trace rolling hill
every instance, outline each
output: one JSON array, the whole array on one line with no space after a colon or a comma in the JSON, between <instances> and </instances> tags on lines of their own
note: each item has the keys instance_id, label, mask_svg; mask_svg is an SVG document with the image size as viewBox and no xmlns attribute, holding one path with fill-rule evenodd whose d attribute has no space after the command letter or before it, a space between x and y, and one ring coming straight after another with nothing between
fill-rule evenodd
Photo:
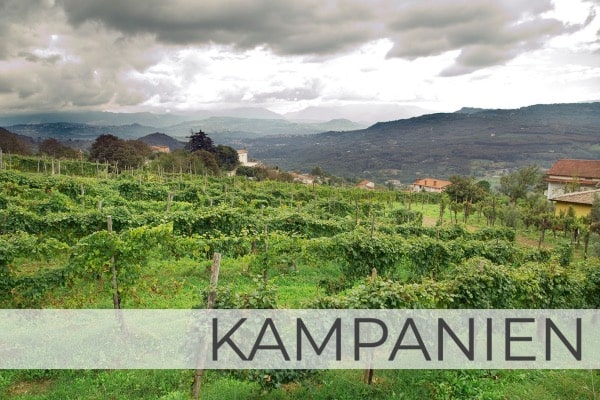
<instances>
[{"instance_id":1,"label":"rolling hill","mask_svg":"<svg viewBox=\"0 0 600 400\"><path fill-rule=\"evenodd\" d=\"M177 140L165 134L156 132L157 133L150 134L137 139L143 142L150 146L164 146L169 147L170 151L175 151L173 150L185 148L185 143Z\"/></svg>"},{"instance_id":2,"label":"rolling hill","mask_svg":"<svg viewBox=\"0 0 600 400\"><path fill-rule=\"evenodd\" d=\"M536 164L542 167L550 167L555 160L562 158L600 159L600 103L538 105L510 110L465 109L455 113L438 113L402 120L378 123L366 129L347 132L328 132L316 135L289 137L272 137L241 141L236 145L246 147L254 157L268 163L287 169L309 170L317 164L332 174L348 177L363 177L382 182L388 179L398 179L405 183L409 183L419 176L429 175L445 179L454 174L484 176L522 165Z\"/></svg>"},{"instance_id":3,"label":"rolling hill","mask_svg":"<svg viewBox=\"0 0 600 400\"><path fill-rule=\"evenodd\" d=\"M314 134L331 130L352 130L364 128L366 126L343 119L338 119L325 122L297 123L282 119L223 117L212 116L205 119L181 122L173 125L159 127L142 125L137 122L123 125L105 125L88 123L68 122L50 122L31 124L18 124L7 127L10 131L33 138L43 138L52 137L62 140L93 140L99 135L109 133L125 139L134 139L157 132L165 133L185 141L191 130L197 131L201 129L208 134L218 143L239 139L260 137L270 135L295 135Z\"/></svg>"}]
</instances>

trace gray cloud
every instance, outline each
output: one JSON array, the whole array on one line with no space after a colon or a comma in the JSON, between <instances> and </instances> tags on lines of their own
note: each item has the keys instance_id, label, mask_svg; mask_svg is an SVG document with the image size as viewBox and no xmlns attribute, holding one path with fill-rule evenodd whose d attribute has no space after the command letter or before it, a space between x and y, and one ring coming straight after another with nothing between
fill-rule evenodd
<instances>
[{"instance_id":1,"label":"gray cloud","mask_svg":"<svg viewBox=\"0 0 600 400\"><path fill-rule=\"evenodd\" d=\"M335 52L368 40L372 34L369 29L365 30L362 21L369 21L370 8L358 1L343 2L334 7L317 0L286 2L274 0L206 0L202 1L178 0L167 2L159 0L149 0L142 3L130 1L110 0L101 1L87 0L60 0L71 24L78 27L88 22L98 22L126 34L148 34L154 36L161 42L180 45L213 43L234 46L240 49L249 49L265 44L281 54L318 54Z\"/></svg>"},{"instance_id":2,"label":"gray cloud","mask_svg":"<svg viewBox=\"0 0 600 400\"><path fill-rule=\"evenodd\" d=\"M398 14L388 26L393 33L394 46L387 56L411 59L420 57L435 56L451 50L461 51L455 64L443 71L441 75L448 76L469 73L482 68L504 63L524 52L540 48L549 37L572 31L574 27L568 26L557 20L541 17L542 13L551 9L553 5L547 0L532 0L525 2L513 0L500 2L491 0L473 1L461 0L445 1L425 0L398 8Z\"/></svg>"},{"instance_id":3,"label":"gray cloud","mask_svg":"<svg viewBox=\"0 0 600 400\"><path fill-rule=\"evenodd\" d=\"M205 0L201 2L186 0L171 1L149 0L142 4L131 1L60 0L70 23L77 27L92 22L100 23L125 35L150 35L160 42L181 45L214 43L248 49L264 45L279 54L303 54L322 55L333 54L378 38L389 38L395 43L388 56L409 59L438 55L453 50L461 50L457 63L442 74L466 73L485 67L503 63L523 52L538 48L543 45L545 39L574 29L556 20L542 17L542 13L553 8L551 0L508 0L500 2L493 0L414 0L406 1L380 0L364 1L358 0L336 1L305 0L290 2L275 0Z\"/></svg>"},{"instance_id":4,"label":"gray cloud","mask_svg":"<svg viewBox=\"0 0 600 400\"><path fill-rule=\"evenodd\" d=\"M177 49L196 46L223 45L241 51L263 46L280 55L310 55L312 60L339 54L376 39L389 38L394 44L387 56L410 60L439 55L449 51L459 52L455 62L441 71L442 76L466 74L487 67L505 63L523 53L542 47L548 38L578 29L595 19L595 12L580 26L569 26L559 21L544 17L543 13L552 9L551 0L327 0L252 0L174 0L169 2L161 0L2 0L0 4L0 97L1 107L66 107L101 107L108 104L135 105L157 95L159 102L179 101L178 87L167 79L141 82L132 77L138 72L144 72ZM318 98L323 87L317 79L295 88L273 85L273 90L253 94L254 102ZM210 70L211 58L184 59L180 85L192 83L199 72ZM226 100L241 101L251 89L242 85L223 89L221 95ZM586 0L593 8L600 0Z\"/></svg>"},{"instance_id":5,"label":"gray cloud","mask_svg":"<svg viewBox=\"0 0 600 400\"><path fill-rule=\"evenodd\" d=\"M254 101L261 102L272 100L297 101L302 100L310 100L318 98L321 94L323 86L322 82L318 79L314 79L300 87L290 88L286 88L279 90L269 91L271 92L256 93L252 96Z\"/></svg>"}]
</instances>

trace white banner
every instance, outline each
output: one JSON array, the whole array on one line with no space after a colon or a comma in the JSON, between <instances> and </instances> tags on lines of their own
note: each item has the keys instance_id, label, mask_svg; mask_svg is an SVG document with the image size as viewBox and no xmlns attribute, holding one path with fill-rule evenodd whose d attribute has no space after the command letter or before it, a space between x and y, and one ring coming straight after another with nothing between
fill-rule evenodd
<instances>
[{"instance_id":1,"label":"white banner","mask_svg":"<svg viewBox=\"0 0 600 400\"><path fill-rule=\"evenodd\" d=\"M596 310L119 310L45 310L0 310L0 369L312 369L600 369L600 313Z\"/></svg>"}]
</instances>

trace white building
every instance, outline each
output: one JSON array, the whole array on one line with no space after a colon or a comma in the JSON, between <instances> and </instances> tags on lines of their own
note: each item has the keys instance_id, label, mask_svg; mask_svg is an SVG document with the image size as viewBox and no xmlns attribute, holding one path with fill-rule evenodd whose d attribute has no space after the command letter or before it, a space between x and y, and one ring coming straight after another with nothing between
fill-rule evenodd
<instances>
[{"instance_id":1,"label":"white building","mask_svg":"<svg viewBox=\"0 0 600 400\"><path fill-rule=\"evenodd\" d=\"M259 162L252 162L248 161L248 151L245 149L240 149L242 150L237 150L238 155L238 159L240 163L241 166L252 167L256 166L260 164Z\"/></svg>"}]
</instances>

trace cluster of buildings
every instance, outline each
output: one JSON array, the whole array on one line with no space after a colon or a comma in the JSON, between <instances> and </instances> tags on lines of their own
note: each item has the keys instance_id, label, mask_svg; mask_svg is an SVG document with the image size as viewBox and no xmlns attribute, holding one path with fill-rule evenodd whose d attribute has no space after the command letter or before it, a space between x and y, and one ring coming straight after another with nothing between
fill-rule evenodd
<instances>
[{"instance_id":1,"label":"cluster of buildings","mask_svg":"<svg viewBox=\"0 0 600 400\"><path fill-rule=\"evenodd\" d=\"M550 201L555 202L555 214L566 213L571 207L575 212L576 216L584 216L590 213L595 197L600 195L600 160L590 160L560 159L546 172L545 181L549 184L545 193ZM431 192L438 193L442 192L452 184L450 181L432 178L416 179L411 186L412 190L418 192Z\"/></svg>"},{"instance_id":2,"label":"cluster of buildings","mask_svg":"<svg viewBox=\"0 0 600 400\"><path fill-rule=\"evenodd\" d=\"M571 206L575 212L576 216L584 216L590 213L595 197L600 195L600 160L584 160L562 159L556 162L546 174L546 179L548 186L546 193L547 198L554 202L556 214L567 211Z\"/></svg>"}]
</instances>

